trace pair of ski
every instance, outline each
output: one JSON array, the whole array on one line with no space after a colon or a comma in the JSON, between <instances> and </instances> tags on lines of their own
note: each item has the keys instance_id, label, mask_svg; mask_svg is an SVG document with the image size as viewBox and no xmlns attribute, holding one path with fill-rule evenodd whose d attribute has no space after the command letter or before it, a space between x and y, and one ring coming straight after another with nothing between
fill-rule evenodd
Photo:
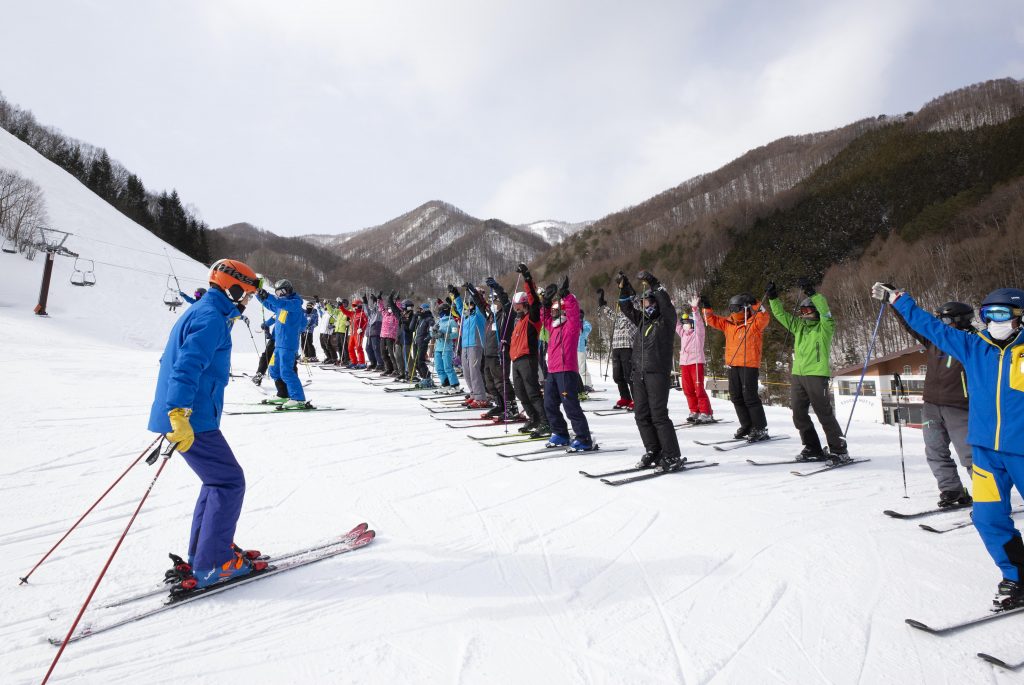
<instances>
[{"instance_id":1,"label":"pair of ski","mask_svg":"<svg viewBox=\"0 0 1024 685\"><path fill-rule=\"evenodd\" d=\"M367 523L361 523L343 535L330 541L277 556L271 556L267 569L230 580L176 595L169 595L166 587L129 596L105 604L102 608L118 607L163 594L167 596L159 606L146 608L109 623L86 626L70 636L66 642L73 642L160 614L201 599L212 596L276 575L300 568L359 549L371 543L375 537L375 531L368 529ZM49 643L58 646L64 643L64 638L50 637Z\"/></svg>"},{"instance_id":2,"label":"pair of ski","mask_svg":"<svg viewBox=\"0 0 1024 685\"><path fill-rule=\"evenodd\" d=\"M700 423L692 422L683 422L679 424L675 424L674 427L676 430L688 428L698 428L723 423L732 423L732 420L722 419L713 419L709 422L704 422Z\"/></svg>"},{"instance_id":3,"label":"pair of ski","mask_svg":"<svg viewBox=\"0 0 1024 685\"><path fill-rule=\"evenodd\" d=\"M783 435L779 436L770 436L768 439L755 442L749 442L746 437L728 439L716 441L706 441L694 440L694 443L703 446L710 446L717 451L733 451L739 449L756 445L761 445L768 442L783 440L788 439L789 435Z\"/></svg>"},{"instance_id":4,"label":"pair of ski","mask_svg":"<svg viewBox=\"0 0 1024 685\"><path fill-rule=\"evenodd\" d=\"M904 520L921 518L943 513L951 512L963 509L972 509L972 504L967 505L929 509L916 512L906 513L902 513L891 510L886 510L882 513L890 517ZM973 520L969 519L950 524L944 527L933 526L926 524L918 524L921 529L929 532L941 534L973 526L974 524ZM1017 506L1011 510L1011 515L1024 513L1024 507Z\"/></svg>"},{"instance_id":5,"label":"pair of ski","mask_svg":"<svg viewBox=\"0 0 1024 685\"><path fill-rule=\"evenodd\" d=\"M570 448L565 449L558 447L546 447L541 449L519 454L507 454L499 452L498 456L506 458L511 458L520 462L530 462L541 461L556 458L561 458L584 454L600 454L626 451L626 448L603 448L599 445L595 445L594 449L586 450L578 450Z\"/></svg>"},{"instance_id":6,"label":"pair of ski","mask_svg":"<svg viewBox=\"0 0 1024 685\"><path fill-rule=\"evenodd\" d=\"M325 411L342 411L346 408L338 407L316 407L312 406L294 409L286 409L279 405L273 405L269 402L265 400L260 403L263 408L256 407L246 410L225 410L223 415L263 415L286 414L296 414Z\"/></svg>"},{"instance_id":7,"label":"pair of ski","mask_svg":"<svg viewBox=\"0 0 1024 685\"><path fill-rule=\"evenodd\" d=\"M823 463L821 467L808 471L790 471L793 475L805 477L823 473L848 466L869 461L871 460L866 458L864 459L854 459L834 464L830 462L819 462L803 460L786 460L766 462L759 462L748 458L747 462L755 466L769 466L793 464L806 464Z\"/></svg>"},{"instance_id":8,"label":"pair of ski","mask_svg":"<svg viewBox=\"0 0 1024 685\"><path fill-rule=\"evenodd\" d=\"M585 477L593 479L599 479L602 483L612 486L618 486L641 481L648 480L670 475L720 465L716 462L707 463L703 460L686 461L680 468L668 471L653 470L655 467L635 467L602 473L592 474L580 469L579 473ZM642 475L629 476L625 478L610 480L611 476L625 475L638 473Z\"/></svg>"},{"instance_id":9,"label":"pair of ski","mask_svg":"<svg viewBox=\"0 0 1024 685\"><path fill-rule=\"evenodd\" d=\"M479 422L466 425L453 425L450 423L445 423L446 427L454 429L468 429L486 427L502 427L506 425L513 426L524 423L526 419L520 418L505 421L503 420L485 420L475 419ZM489 436L497 438L501 436ZM479 439L489 439L488 437Z\"/></svg>"},{"instance_id":10,"label":"pair of ski","mask_svg":"<svg viewBox=\"0 0 1024 685\"><path fill-rule=\"evenodd\" d=\"M995 612L990 611L961 621L937 626L929 625L915 619L905 619L905 623L916 629L938 636L943 637L995 620L1018 614L1024 613L1024 607ZM1006 661L985 652L978 652L976 656L990 663L1012 671L1017 671L1024 668L1024 660L1014 661Z\"/></svg>"}]
</instances>

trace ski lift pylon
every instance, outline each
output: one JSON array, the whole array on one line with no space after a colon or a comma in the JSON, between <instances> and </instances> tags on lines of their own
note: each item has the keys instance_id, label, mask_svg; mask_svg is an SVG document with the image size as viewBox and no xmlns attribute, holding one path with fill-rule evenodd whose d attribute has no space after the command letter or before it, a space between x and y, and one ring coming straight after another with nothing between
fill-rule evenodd
<instances>
[{"instance_id":1,"label":"ski lift pylon","mask_svg":"<svg viewBox=\"0 0 1024 685\"><path fill-rule=\"evenodd\" d=\"M176 308L182 305L182 302L178 295L179 289L176 287L172 286L172 278L176 283L176 280L173 275L168 274L166 285L167 287L164 295L163 302L169 307L169 311L174 312Z\"/></svg>"}]
</instances>

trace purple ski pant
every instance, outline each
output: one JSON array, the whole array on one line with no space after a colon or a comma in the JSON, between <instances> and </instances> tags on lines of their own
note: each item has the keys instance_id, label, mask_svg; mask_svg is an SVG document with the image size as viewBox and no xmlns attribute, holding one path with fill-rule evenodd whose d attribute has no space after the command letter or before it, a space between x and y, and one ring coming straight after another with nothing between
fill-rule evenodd
<instances>
[{"instance_id":1,"label":"purple ski pant","mask_svg":"<svg viewBox=\"0 0 1024 685\"><path fill-rule=\"evenodd\" d=\"M243 472L220 430L197 433L193 445L182 457L203 483L194 511L189 542L189 563L197 570L207 569L220 565L233 558L232 544L245 493L245 481Z\"/></svg>"}]
</instances>

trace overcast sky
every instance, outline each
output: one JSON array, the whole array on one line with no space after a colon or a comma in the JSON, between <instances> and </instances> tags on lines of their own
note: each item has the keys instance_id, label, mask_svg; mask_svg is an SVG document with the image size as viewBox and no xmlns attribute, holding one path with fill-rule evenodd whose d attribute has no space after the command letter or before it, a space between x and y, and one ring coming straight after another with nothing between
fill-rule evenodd
<instances>
[{"instance_id":1,"label":"overcast sky","mask_svg":"<svg viewBox=\"0 0 1024 685\"><path fill-rule=\"evenodd\" d=\"M688 1L520 0L361 0L199 0L164 2L130 0L0 2L0 93L66 133L106 149L154 190L174 188L213 227L245 220L282 234L337 233L379 224L434 198L449 202L478 217L521 223L540 219L591 220L640 201L781 136L835 128L863 117L918 109L935 96L975 82L1008 76L1024 78L1024 3L1019 0Z\"/></svg>"}]
</instances>

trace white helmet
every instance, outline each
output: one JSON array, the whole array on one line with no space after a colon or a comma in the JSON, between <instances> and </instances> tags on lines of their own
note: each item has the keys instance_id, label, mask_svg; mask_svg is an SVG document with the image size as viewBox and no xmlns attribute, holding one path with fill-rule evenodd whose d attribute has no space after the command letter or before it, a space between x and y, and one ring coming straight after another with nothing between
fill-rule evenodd
<instances>
[{"instance_id":1,"label":"white helmet","mask_svg":"<svg viewBox=\"0 0 1024 685\"><path fill-rule=\"evenodd\" d=\"M512 304L514 305L523 304L527 304L527 293L524 291L514 293Z\"/></svg>"}]
</instances>

